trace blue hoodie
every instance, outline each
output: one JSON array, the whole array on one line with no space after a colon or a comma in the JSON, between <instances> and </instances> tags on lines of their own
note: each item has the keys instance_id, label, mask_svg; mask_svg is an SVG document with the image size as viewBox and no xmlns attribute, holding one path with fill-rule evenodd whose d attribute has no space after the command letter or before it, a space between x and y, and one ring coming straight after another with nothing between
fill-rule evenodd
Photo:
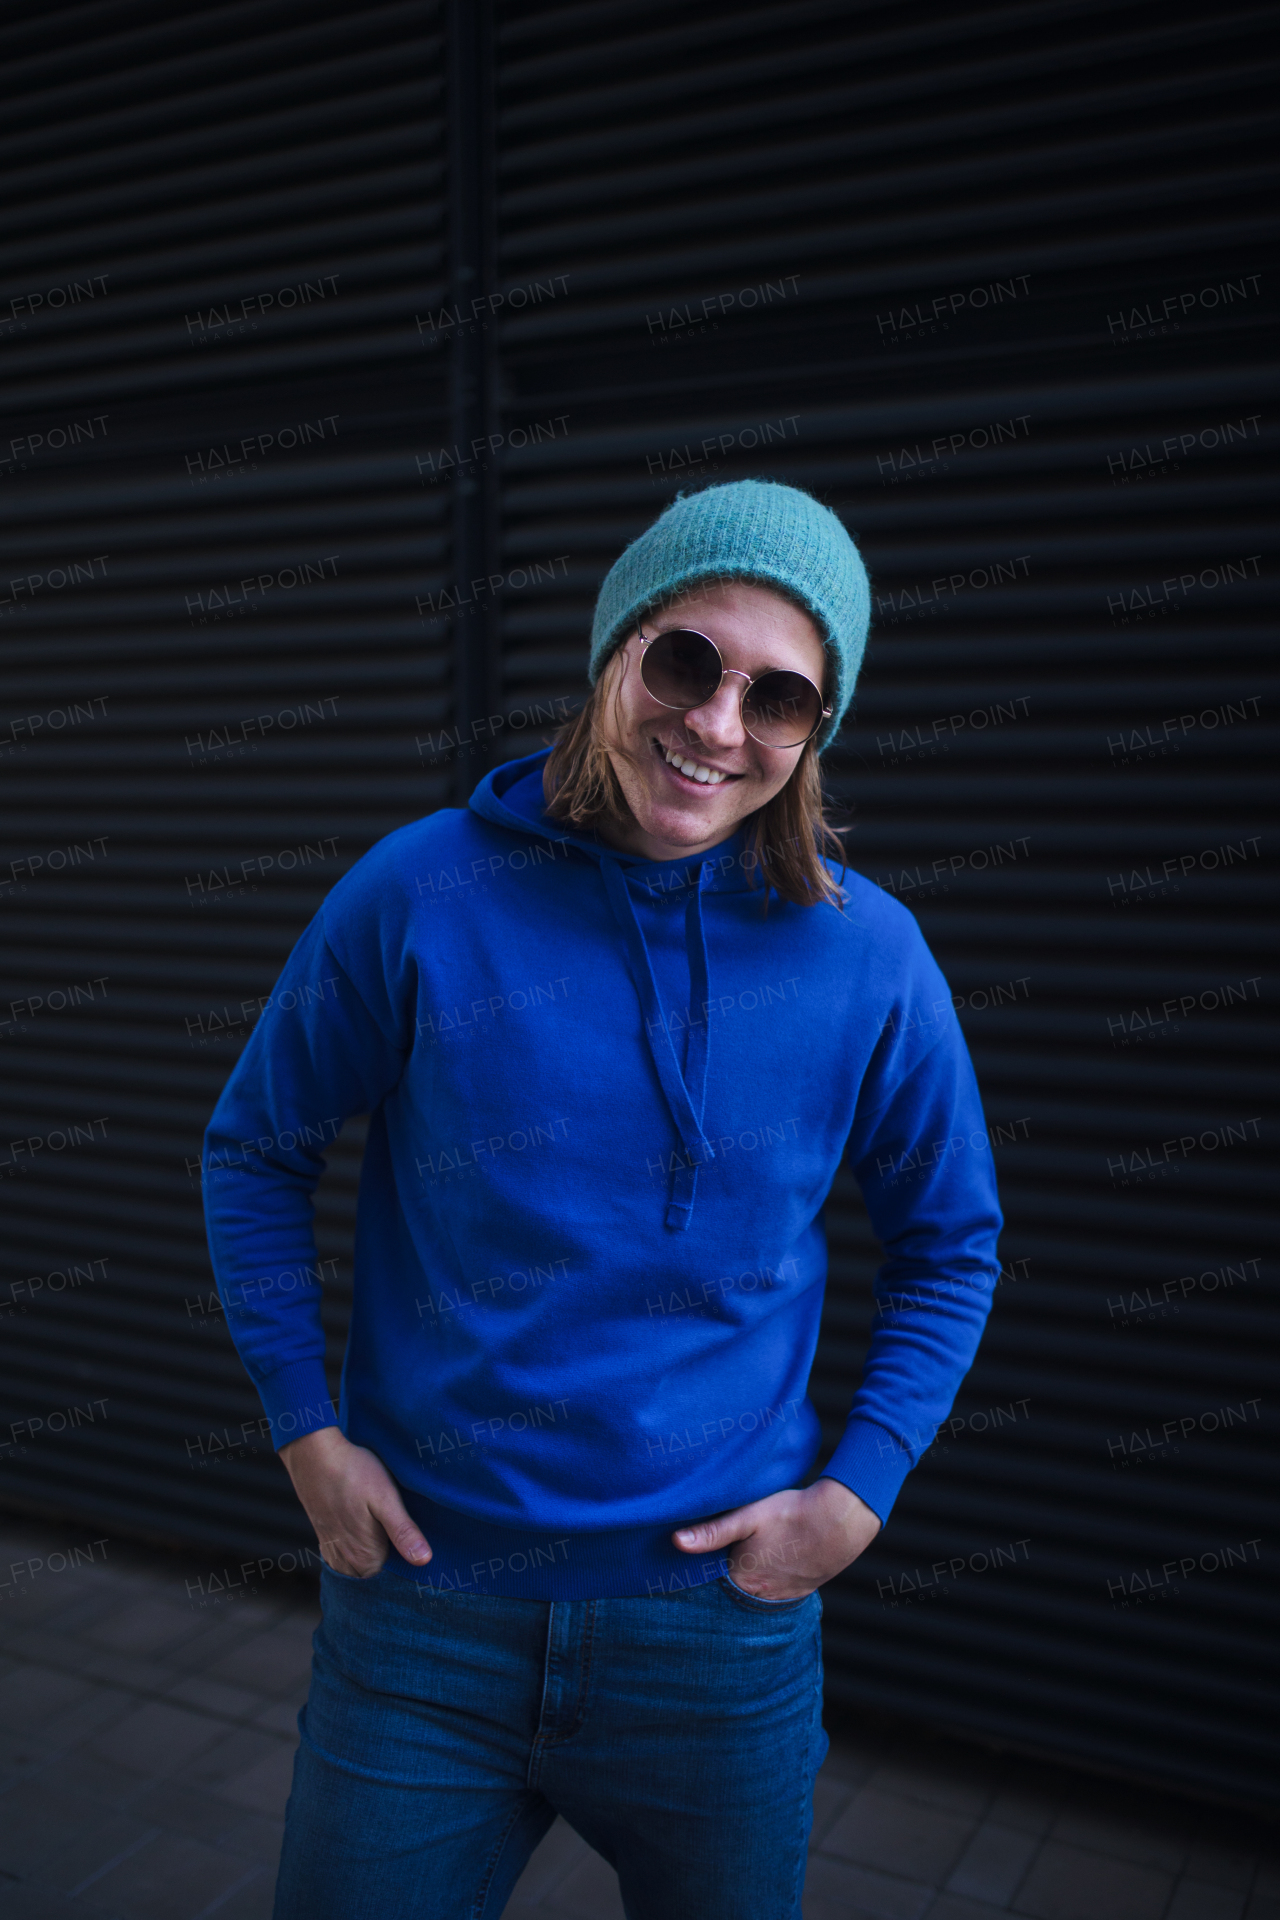
<instances>
[{"instance_id":1,"label":"blue hoodie","mask_svg":"<svg viewBox=\"0 0 1280 1920\"><path fill-rule=\"evenodd\" d=\"M383 1460L434 1551L424 1570L392 1554L392 1570L448 1590L547 1599L662 1593L723 1574L726 1556L681 1554L672 1530L803 1482L819 1450L819 1421L807 1395L828 1266L821 1210L846 1147L884 1252L869 1352L843 1435L827 1470L885 1519L905 1475L934 1437L973 1358L996 1280L999 1212L981 1105L948 988L910 913L872 883L847 875L844 908L766 900L740 833L705 856L670 864L631 859L546 818L538 753L487 776L465 810L443 810L387 836L340 881L298 943L214 1113L206 1138L204 1178L210 1248L229 1328L263 1401L277 1446L336 1421L326 1382L311 1198L328 1146L349 1114L371 1114L357 1213L353 1310L336 1425Z\"/></svg>"}]
</instances>

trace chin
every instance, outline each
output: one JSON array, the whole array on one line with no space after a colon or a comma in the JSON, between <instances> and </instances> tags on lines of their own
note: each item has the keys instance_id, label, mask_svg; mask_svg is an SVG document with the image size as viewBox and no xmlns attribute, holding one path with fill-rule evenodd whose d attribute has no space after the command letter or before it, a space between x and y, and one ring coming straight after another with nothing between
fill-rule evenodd
<instances>
[{"instance_id":1,"label":"chin","mask_svg":"<svg viewBox=\"0 0 1280 1920\"><path fill-rule=\"evenodd\" d=\"M633 811L642 830L651 837L674 847L706 845L728 838L748 810L743 808L737 793L687 801L653 794L646 784L637 807L633 802Z\"/></svg>"},{"instance_id":2,"label":"chin","mask_svg":"<svg viewBox=\"0 0 1280 1920\"><path fill-rule=\"evenodd\" d=\"M638 820L642 830L652 838L675 847L693 847L728 838L737 823L737 816L709 808L696 819L683 810L667 809L648 809L646 818Z\"/></svg>"}]
</instances>

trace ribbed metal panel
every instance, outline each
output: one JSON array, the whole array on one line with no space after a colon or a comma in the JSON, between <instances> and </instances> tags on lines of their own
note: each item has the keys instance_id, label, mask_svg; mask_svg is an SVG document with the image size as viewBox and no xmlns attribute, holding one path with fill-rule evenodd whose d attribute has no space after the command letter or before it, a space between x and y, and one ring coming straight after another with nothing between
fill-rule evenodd
<instances>
[{"instance_id":1,"label":"ribbed metal panel","mask_svg":"<svg viewBox=\"0 0 1280 1920\"><path fill-rule=\"evenodd\" d=\"M828 762L853 864L915 910L949 978L980 1075L1008 1219L992 1326L948 1428L910 1479L883 1540L825 1592L829 1695L848 1706L894 1711L1186 1785L1263 1799L1275 1752L1265 1597L1275 1593L1273 1201L1263 1185L1263 1049L1275 1030L1261 923L1265 761L1276 732L1264 470L1275 443L1274 307L1265 271L1275 206L1259 142L1272 84L1258 9L1063 5L911 9L818 4L785 8L509 7L499 43L502 284L557 288L506 322L501 341L504 423L564 423L509 458L504 489L504 566L568 554L555 601L506 605L503 660L511 705L576 693L592 592L615 554L678 488L762 472L817 490L862 541L877 609L855 716ZM851 1178L827 1208L833 1272L813 1392L834 1444L866 1346L876 1252Z\"/></svg>"},{"instance_id":2,"label":"ribbed metal panel","mask_svg":"<svg viewBox=\"0 0 1280 1920\"><path fill-rule=\"evenodd\" d=\"M25 224L4 260L0 300L15 437L46 436L8 462L10 575L47 581L5 608L6 714L44 727L6 733L5 964L6 1138L47 1141L5 1166L6 1278L80 1270L75 1284L9 1293L3 1423L106 1398L104 1415L8 1448L6 1497L222 1547L301 1538L301 1520L262 1440L226 1444L259 1410L215 1313L189 1159L259 997L323 891L380 833L467 790L494 753L521 752L581 693L589 606L608 563L678 487L762 472L815 489L859 536L874 577L874 635L855 714L828 766L854 865L915 909L951 983L979 1070L1006 1202L1005 1273L977 1368L879 1544L825 1593L830 1696L1256 1802L1274 1765L1266 1603L1274 1591L1275 1290L1262 1059L1275 1025L1262 945L1263 766L1274 735L1273 566L1262 529L1275 402L1269 9L1067 1L964 9L843 3L502 5L491 47L483 8L449 7L210 8L172 23L155 9L100 7L0 31L15 101L2 147ZM813 1392L834 1442L866 1348L876 1252L851 1180L827 1209L833 1271ZM340 1350L359 1127L339 1142L319 1206L335 1357ZM307 585L259 589L258 613L207 604L211 591L307 562ZM335 287L218 324L213 311L330 277ZM273 431L278 443L222 470L208 453ZM323 425L283 452L279 427Z\"/></svg>"},{"instance_id":3,"label":"ribbed metal panel","mask_svg":"<svg viewBox=\"0 0 1280 1920\"><path fill-rule=\"evenodd\" d=\"M10 101L3 140L8 229L0 270L6 392L1 849L4 1235L0 1497L149 1534L250 1551L306 1536L306 1524L260 1427L260 1407L225 1332L203 1243L198 1165L203 1125L288 950L330 886L375 839L447 797L448 774L431 748L455 713L449 624L419 607L449 579L453 527L428 461L449 430L448 355L429 319L445 302L445 82L440 8L253 5L199 9L111 6L55 12L0 31ZM338 1144L318 1206L334 1362L345 1335L359 1127Z\"/></svg>"}]
</instances>

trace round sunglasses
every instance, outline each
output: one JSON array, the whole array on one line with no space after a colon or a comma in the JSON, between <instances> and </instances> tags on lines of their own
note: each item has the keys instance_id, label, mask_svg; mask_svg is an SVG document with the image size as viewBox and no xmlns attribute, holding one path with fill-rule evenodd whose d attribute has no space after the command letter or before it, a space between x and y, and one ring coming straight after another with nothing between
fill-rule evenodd
<instances>
[{"instance_id":1,"label":"round sunglasses","mask_svg":"<svg viewBox=\"0 0 1280 1920\"><path fill-rule=\"evenodd\" d=\"M638 629L642 647L641 676L646 689L659 704L684 713L703 706L714 697L729 673L747 682L741 694L741 715L744 731L759 743L774 748L797 748L804 745L819 729L832 710L824 705L819 688L803 674L787 669L771 669L753 678L740 670L726 668L716 645L706 634L683 628L662 632L649 639Z\"/></svg>"}]
</instances>

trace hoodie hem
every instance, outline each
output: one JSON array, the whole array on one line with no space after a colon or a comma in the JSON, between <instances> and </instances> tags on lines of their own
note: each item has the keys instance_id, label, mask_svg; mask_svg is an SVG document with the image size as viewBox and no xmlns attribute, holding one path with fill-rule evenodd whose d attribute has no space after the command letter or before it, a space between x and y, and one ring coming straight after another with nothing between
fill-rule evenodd
<instances>
[{"instance_id":1,"label":"hoodie hem","mask_svg":"<svg viewBox=\"0 0 1280 1920\"><path fill-rule=\"evenodd\" d=\"M566 1528L517 1529L456 1511L401 1485L399 1489L407 1511L426 1536L434 1556L425 1567L414 1567L392 1549L387 1569L437 1594L504 1597L546 1601L619 1597L659 1597L703 1586L729 1572L726 1554L683 1554L670 1537L676 1526L687 1523L687 1515L673 1519L669 1526L648 1526L576 1533Z\"/></svg>"}]
</instances>

